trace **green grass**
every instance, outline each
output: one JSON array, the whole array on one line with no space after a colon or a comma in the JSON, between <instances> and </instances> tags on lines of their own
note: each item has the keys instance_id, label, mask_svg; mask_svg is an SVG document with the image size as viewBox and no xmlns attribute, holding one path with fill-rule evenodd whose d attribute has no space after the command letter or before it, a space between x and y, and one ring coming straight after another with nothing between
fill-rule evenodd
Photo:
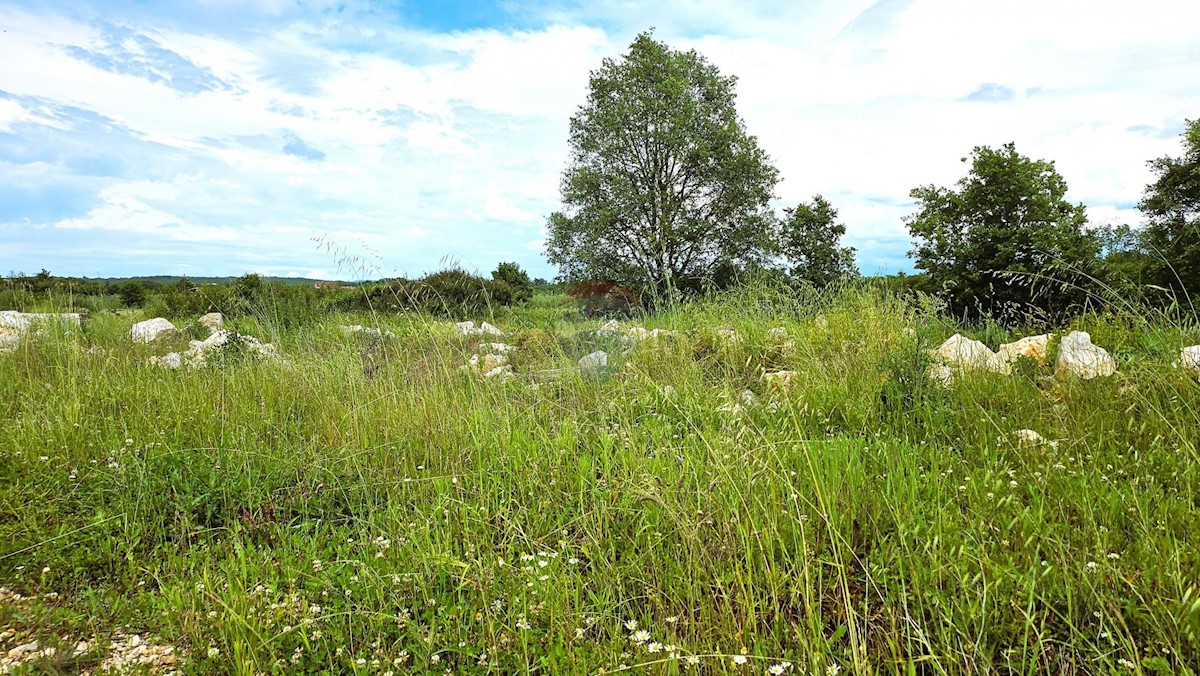
<instances>
[{"instance_id":1,"label":"green grass","mask_svg":"<svg viewBox=\"0 0 1200 676\"><path fill-rule=\"evenodd\" d=\"M511 332L518 378L495 382L461 372L475 341L454 335L451 324L414 317L337 316L296 329L267 317L237 319L233 328L277 343L286 365L231 358L205 369L172 371L146 366L147 357L187 345L130 345L128 317L96 312L79 335L51 333L0 357L0 584L33 598L0 607L0 625L15 632L0 648L39 638L43 644L137 631L187 650L187 673L593 673L627 668L643 673L759 673L786 660L794 673L1189 673L1200 660L1200 383L1169 364L1180 346L1200 341L1196 326L1147 317L1089 315L1077 323L1118 358L1121 374L1098 381L1054 381L1051 366L1023 363L1011 375L971 374L946 391L925 378L926 352L957 330L995 343L1017 337L994 326L960 327L940 316L936 305L848 288L799 298L755 288L641 319L636 324L676 330L678 338L634 347L589 335L600 322L578 320L559 296L484 318ZM537 383L521 374L568 366L595 348L611 352L608 374ZM339 323L381 326L398 337L378 343L339 333ZM801 374L787 395L768 391L761 374L786 367ZM1019 447L1014 432L1031 427L1058 446ZM758 399L738 412L721 411L748 388ZM788 329L790 347L766 333L776 325ZM737 329L736 343L717 335L724 326ZM631 641L633 621L651 638Z\"/></svg>"}]
</instances>

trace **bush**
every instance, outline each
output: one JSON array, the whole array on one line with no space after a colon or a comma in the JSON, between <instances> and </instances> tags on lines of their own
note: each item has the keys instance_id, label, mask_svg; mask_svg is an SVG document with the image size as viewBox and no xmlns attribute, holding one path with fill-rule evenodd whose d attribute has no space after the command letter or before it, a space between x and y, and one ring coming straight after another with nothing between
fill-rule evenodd
<instances>
[{"instance_id":1,"label":"bush","mask_svg":"<svg viewBox=\"0 0 1200 676\"><path fill-rule=\"evenodd\" d=\"M502 262L492 274L493 281L509 285L513 291L516 302L521 303L527 302L533 298L533 284L528 274L515 262Z\"/></svg>"},{"instance_id":2,"label":"bush","mask_svg":"<svg viewBox=\"0 0 1200 676\"><path fill-rule=\"evenodd\" d=\"M417 281L400 278L389 280L366 288L363 293L355 298L353 305L358 309L373 311L416 311L438 316L465 318L484 314L497 307L511 306L519 301L520 291L506 282L486 279L472 275L460 269L451 269L433 273Z\"/></svg>"}]
</instances>

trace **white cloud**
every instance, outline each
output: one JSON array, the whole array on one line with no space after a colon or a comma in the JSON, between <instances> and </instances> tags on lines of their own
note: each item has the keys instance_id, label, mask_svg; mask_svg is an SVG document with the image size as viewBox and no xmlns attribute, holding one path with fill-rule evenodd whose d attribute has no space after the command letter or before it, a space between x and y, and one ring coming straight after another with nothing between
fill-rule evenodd
<instances>
[{"instance_id":1,"label":"white cloud","mask_svg":"<svg viewBox=\"0 0 1200 676\"><path fill-rule=\"evenodd\" d=\"M331 259L312 240L321 236L355 247L379 269L428 270L446 253L488 270L501 255L515 257L539 276L549 273L539 254L545 240L513 241L513 231L541 228L546 214L558 208L558 177L567 159L567 119L585 99L589 71L624 52L634 32L657 24L657 37L678 48L696 47L726 74L738 75L739 110L783 174L778 193L782 206L825 193L839 210L861 255L894 267L907 248L903 223L911 187L931 183L950 185L967 170L958 160L977 146L1014 142L1024 155L1055 160L1071 187L1070 198L1087 203L1094 218L1137 219L1130 209L1150 177L1144 161L1178 150L1170 134L1128 131L1142 124L1160 130L1195 116L1200 102L1194 31L1200 7L1189 0L1148 0L1141 4L1022 0L990 5L939 0L742 4L705 0L684 3L604 2L554 14L542 30L477 30L440 34L383 22L325 21L290 2L258 0L253 11L288 18L237 40L163 25L132 26L229 86L191 94L132 75L112 72L71 57L64 46L105 49L103 29L66 16L0 7L7 47L23 58L0 60L2 89L22 100L0 99L0 132L29 124L66 128L55 116L26 102L34 97L97 112L145 142L159 144L185 159L120 157L134 176L67 178L70 157L17 165L0 161L0 179L26 187L70 180L97 190L95 207L48 222L65 231L125 231L172 240L218 241L240 254L210 261L215 266L267 256L284 270L321 270ZM961 100L987 83L1013 94L1007 101L974 103ZM326 155L319 164L282 152L291 137ZM375 47L346 50L347 34ZM206 0L215 10L232 11L231 0ZM0 255L0 267L21 265Z\"/></svg>"}]
</instances>

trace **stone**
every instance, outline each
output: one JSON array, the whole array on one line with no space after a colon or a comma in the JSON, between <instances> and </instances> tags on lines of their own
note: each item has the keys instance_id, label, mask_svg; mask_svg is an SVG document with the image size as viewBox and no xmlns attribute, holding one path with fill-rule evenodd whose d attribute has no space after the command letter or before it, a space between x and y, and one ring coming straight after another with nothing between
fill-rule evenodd
<instances>
[{"instance_id":1,"label":"stone","mask_svg":"<svg viewBox=\"0 0 1200 676\"><path fill-rule=\"evenodd\" d=\"M21 336L20 332L16 328L0 327L0 353L11 352L15 350L19 344Z\"/></svg>"},{"instance_id":2,"label":"stone","mask_svg":"<svg viewBox=\"0 0 1200 676\"><path fill-rule=\"evenodd\" d=\"M1189 368L1200 372L1200 345L1195 345L1181 348L1181 353L1179 359L1175 362L1175 366L1185 368Z\"/></svg>"},{"instance_id":3,"label":"stone","mask_svg":"<svg viewBox=\"0 0 1200 676\"><path fill-rule=\"evenodd\" d=\"M935 363L930 365L927 371L927 375L930 380L944 387L950 387L953 383L954 371L948 365L941 363Z\"/></svg>"},{"instance_id":4,"label":"stone","mask_svg":"<svg viewBox=\"0 0 1200 676\"><path fill-rule=\"evenodd\" d=\"M774 341L784 341L788 339L789 335L785 327L774 327L767 331L767 339Z\"/></svg>"},{"instance_id":5,"label":"stone","mask_svg":"<svg viewBox=\"0 0 1200 676\"><path fill-rule=\"evenodd\" d=\"M598 373L604 370L608 364L608 353L603 351L596 351L584 356L578 361L578 365L581 370L588 373Z\"/></svg>"},{"instance_id":6,"label":"stone","mask_svg":"<svg viewBox=\"0 0 1200 676\"><path fill-rule=\"evenodd\" d=\"M783 370L764 374L764 379L769 387L777 391L786 393L790 391L795 384L800 380L800 372L789 370Z\"/></svg>"},{"instance_id":7,"label":"stone","mask_svg":"<svg viewBox=\"0 0 1200 676\"><path fill-rule=\"evenodd\" d=\"M955 334L930 353L934 361L960 370L971 369L985 369L1006 374L1011 372L1011 366L983 343L979 341L965 337L959 334Z\"/></svg>"},{"instance_id":8,"label":"stone","mask_svg":"<svg viewBox=\"0 0 1200 676\"><path fill-rule=\"evenodd\" d=\"M1003 363L1012 364L1022 357L1030 358L1042 363L1047 362L1049 343L1052 334L1039 335L1026 337L1012 343L1002 344L997 352L997 356Z\"/></svg>"},{"instance_id":9,"label":"stone","mask_svg":"<svg viewBox=\"0 0 1200 676\"><path fill-rule=\"evenodd\" d=\"M620 335L620 324L615 320L609 320L596 330L595 334L599 336L603 336Z\"/></svg>"},{"instance_id":10,"label":"stone","mask_svg":"<svg viewBox=\"0 0 1200 676\"><path fill-rule=\"evenodd\" d=\"M28 653L36 652L39 647L39 643L35 639L35 641L17 646L7 652L7 657L10 659L18 659L27 654Z\"/></svg>"},{"instance_id":11,"label":"stone","mask_svg":"<svg viewBox=\"0 0 1200 676\"><path fill-rule=\"evenodd\" d=\"M487 322L482 322L478 329L472 320L455 323L456 330L462 335L469 336L479 336L502 337L506 335L503 331Z\"/></svg>"},{"instance_id":12,"label":"stone","mask_svg":"<svg viewBox=\"0 0 1200 676\"><path fill-rule=\"evenodd\" d=\"M716 331L716 336L720 342L723 342L729 344L736 344L740 342L740 337L734 328L723 328Z\"/></svg>"},{"instance_id":13,"label":"stone","mask_svg":"<svg viewBox=\"0 0 1200 676\"><path fill-rule=\"evenodd\" d=\"M394 338L395 334L390 331L386 333L375 327L365 327L361 325L339 325L339 329L343 334L348 336L352 335L361 334L369 337L378 338Z\"/></svg>"},{"instance_id":14,"label":"stone","mask_svg":"<svg viewBox=\"0 0 1200 676\"><path fill-rule=\"evenodd\" d=\"M485 373L489 372L508 365L508 359L505 355L488 353L483 355L473 355L470 360L470 366L476 370Z\"/></svg>"},{"instance_id":15,"label":"stone","mask_svg":"<svg viewBox=\"0 0 1200 676\"><path fill-rule=\"evenodd\" d=\"M498 377L505 378L512 376L512 366L506 364L487 371L484 375L485 378L494 378Z\"/></svg>"},{"instance_id":16,"label":"stone","mask_svg":"<svg viewBox=\"0 0 1200 676\"><path fill-rule=\"evenodd\" d=\"M173 352L163 356L151 356L148 363L153 366L159 366L172 369L178 369L182 367L183 363L183 359L181 353Z\"/></svg>"},{"instance_id":17,"label":"stone","mask_svg":"<svg viewBox=\"0 0 1200 676\"><path fill-rule=\"evenodd\" d=\"M169 321L164 318L159 317L134 324L131 330L131 337L134 342L145 343L153 342L163 337L173 335L178 332L176 327Z\"/></svg>"},{"instance_id":18,"label":"stone","mask_svg":"<svg viewBox=\"0 0 1200 676\"><path fill-rule=\"evenodd\" d=\"M482 351L497 354L506 355L516 350L515 346L502 343L486 342L480 344L478 349Z\"/></svg>"},{"instance_id":19,"label":"stone","mask_svg":"<svg viewBox=\"0 0 1200 676\"><path fill-rule=\"evenodd\" d=\"M199 319L199 323L203 326L207 328L212 332L221 331L224 327L224 319L222 313L216 312L212 312L204 315Z\"/></svg>"},{"instance_id":20,"label":"stone","mask_svg":"<svg viewBox=\"0 0 1200 676\"><path fill-rule=\"evenodd\" d=\"M1020 429L1015 434L1017 439L1018 445L1024 447L1045 445L1053 448L1057 448L1058 442L1047 440L1035 431L1030 429Z\"/></svg>"},{"instance_id":21,"label":"stone","mask_svg":"<svg viewBox=\"0 0 1200 676\"><path fill-rule=\"evenodd\" d=\"M28 331L36 324L61 323L68 328L79 328L81 324L81 315L77 313L24 313L16 311L0 311L0 327L14 329L20 332Z\"/></svg>"},{"instance_id":22,"label":"stone","mask_svg":"<svg viewBox=\"0 0 1200 676\"><path fill-rule=\"evenodd\" d=\"M1056 374L1061 377L1073 376L1083 379L1113 376L1116 371L1116 363L1106 350L1092 343L1089 333L1080 331L1072 331L1060 341L1056 370Z\"/></svg>"}]
</instances>

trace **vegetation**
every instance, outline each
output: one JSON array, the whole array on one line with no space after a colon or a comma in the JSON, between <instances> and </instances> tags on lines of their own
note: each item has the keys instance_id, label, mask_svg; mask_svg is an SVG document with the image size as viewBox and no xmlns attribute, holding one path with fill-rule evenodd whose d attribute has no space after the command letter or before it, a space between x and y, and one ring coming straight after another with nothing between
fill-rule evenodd
<instances>
[{"instance_id":1,"label":"vegetation","mask_svg":"<svg viewBox=\"0 0 1200 676\"><path fill-rule=\"evenodd\" d=\"M1141 234L1140 241L1147 281L1175 292L1176 296L1187 297L1200 291L1200 119L1186 122L1182 138L1185 153L1180 158L1164 157L1153 160L1149 163L1157 178L1146 190L1145 197L1139 206L1148 217L1149 223Z\"/></svg>"},{"instance_id":2,"label":"vegetation","mask_svg":"<svg viewBox=\"0 0 1200 676\"><path fill-rule=\"evenodd\" d=\"M636 666L653 673L730 673L762 673L771 666L792 673L1180 673L1200 661L1200 554L1194 545L1200 386L1195 375L1169 366L1180 345L1200 342L1200 327L1148 313L1084 315L1073 322L1119 358L1121 375L1094 381L1055 380L1047 366L1025 363L1012 374L970 373L945 390L926 379L926 350L959 329L995 345L1019 336L994 325L956 326L927 296L898 296L852 284L824 292L760 286L741 289L643 319L677 334L621 352L617 338L600 336L558 295L487 316L510 333L516 377L492 380L459 371L477 347L449 324L416 314L334 315L281 330L254 314L231 320L233 331L273 338L287 364L229 358L194 371L153 368L146 359L184 344L130 345L130 317L94 315L79 332L31 336L0 360L0 581L26 598L0 605L6 648L37 638L43 647L89 639L89 650L63 662L44 657L34 671L79 671L99 663L113 631L133 632L186 652L185 673L525 673L590 673ZM534 379L596 349L609 350L609 369L599 378ZM396 333L392 339L343 335L335 326L362 323ZM781 368L799 374L788 392L769 387L762 374ZM1032 428L1056 444L1022 445L1016 431Z\"/></svg>"},{"instance_id":3,"label":"vegetation","mask_svg":"<svg viewBox=\"0 0 1200 676\"><path fill-rule=\"evenodd\" d=\"M768 204L779 174L735 111L734 77L723 76L696 51L678 52L645 33L639 35L621 60L606 59L601 68L590 75L588 100L570 121L571 161L562 178L562 198L567 210L550 216L547 255L566 280L612 279L649 297L668 298L683 291L696 292L710 284L722 266L764 262L771 249Z\"/></svg>"},{"instance_id":4,"label":"vegetation","mask_svg":"<svg viewBox=\"0 0 1200 676\"><path fill-rule=\"evenodd\" d=\"M1031 159L1019 154L1011 143L998 150L981 146L972 151L970 173L958 182L958 190L930 186L915 188L910 195L918 201L919 210L907 219L909 231L917 241L912 252L916 267L929 273L931 283L943 291L955 312L1019 317L1033 309L1060 315L1078 307L1086 295L1085 281L1097 273L1100 243L1084 230L1087 215L1083 206L1066 201L1067 183L1049 161Z\"/></svg>"}]
</instances>

